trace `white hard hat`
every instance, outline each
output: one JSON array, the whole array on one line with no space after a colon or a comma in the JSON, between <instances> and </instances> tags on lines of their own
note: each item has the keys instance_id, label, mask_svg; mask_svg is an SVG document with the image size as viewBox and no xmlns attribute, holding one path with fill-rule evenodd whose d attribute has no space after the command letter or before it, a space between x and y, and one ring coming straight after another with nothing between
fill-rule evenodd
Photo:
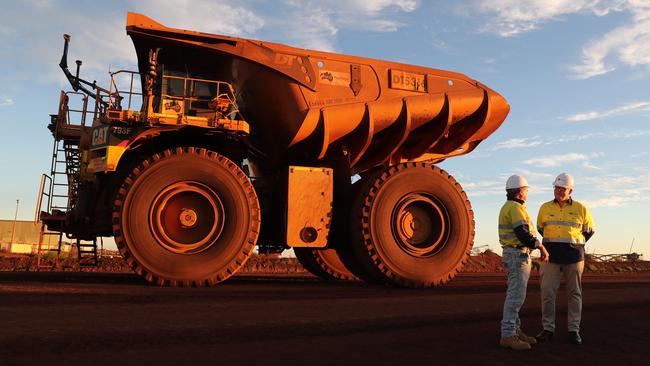
<instances>
[{"instance_id":1,"label":"white hard hat","mask_svg":"<svg viewBox=\"0 0 650 366\"><path fill-rule=\"evenodd\" d=\"M574 180L572 176L570 174L566 173L560 173L556 178L553 184L554 186L558 187L569 188L573 188L574 184Z\"/></svg>"},{"instance_id":2,"label":"white hard hat","mask_svg":"<svg viewBox=\"0 0 650 366\"><path fill-rule=\"evenodd\" d=\"M514 189L524 187L528 187L528 183L526 179L523 176L519 175L513 175L508 178L508 179L506 183L506 190L509 189Z\"/></svg>"}]
</instances>

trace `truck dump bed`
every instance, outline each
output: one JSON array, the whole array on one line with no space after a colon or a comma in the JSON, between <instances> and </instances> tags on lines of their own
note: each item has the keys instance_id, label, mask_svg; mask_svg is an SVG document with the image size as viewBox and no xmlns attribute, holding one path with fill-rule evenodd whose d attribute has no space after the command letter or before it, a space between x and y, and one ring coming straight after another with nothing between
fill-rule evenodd
<instances>
[{"instance_id":1,"label":"truck dump bed","mask_svg":"<svg viewBox=\"0 0 650 366\"><path fill-rule=\"evenodd\" d=\"M387 162L422 159L441 160L450 156L468 153L501 125L509 111L509 105L503 97L488 87L459 73L387 61L295 48L279 44L170 28L164 26L143 15L128 13L127 32L132 38L138 55L140 72L147 71L147 55L150 49L160 48L159 63L173 64L191 74L227 81L234 86L240 110L250 124L252 133L259 148L267 154L267 162L273 164L304 164L326 159L330 149L342 149L349 154L354 172L359 172Z\"/></svg>"}]
</instances>

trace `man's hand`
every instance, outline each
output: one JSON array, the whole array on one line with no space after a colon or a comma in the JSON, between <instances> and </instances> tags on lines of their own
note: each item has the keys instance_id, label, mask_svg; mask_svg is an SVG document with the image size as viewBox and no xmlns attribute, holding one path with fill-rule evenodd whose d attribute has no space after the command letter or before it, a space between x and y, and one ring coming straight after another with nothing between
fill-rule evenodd
<instances>
[{"instance_id":1,"label":"man's hand","mask_svg":"<svg viewBox=\"0 0 650 366\"><path fill-rule=\"evenodd\" d=\"M540 251L541 260L545 263L548 263L549 261L549 256L548 252L544 246L540 244L538 247L538 248Z\"/></svg>"}]
</instances>

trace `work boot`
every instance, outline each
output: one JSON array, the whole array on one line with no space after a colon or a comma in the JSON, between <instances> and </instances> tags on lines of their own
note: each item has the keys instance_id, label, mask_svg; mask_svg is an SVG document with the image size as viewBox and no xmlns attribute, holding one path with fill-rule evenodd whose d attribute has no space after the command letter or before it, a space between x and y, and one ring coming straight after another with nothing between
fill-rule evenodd
<instances>
[{"instance_id":1,"label":"work boot","mask_svg":"<svg viewBox=\"0 0 650 366\"><path fill-rule=\"evenodd\" d=\"M552 339L554 334L552 331L544 330L543 331L539 333L536 337L536 340L540 343L544 343L548 342Z\"/></svg>"},{"instance_id":2,"label":"work boot","mask_svg":"<svg viewBox=\"0 0 650 366\"><path fill-rule=\"evenodd\" d=\"M527 350L531 349L531 348L530 344L523 341L519 339L517 335L513 336L501 338L500 343L500 347L510 348L514 350Z\"/></svg>"},{"instance_id":3,"label":"work boot","mask_svg":"<svg viewBox=\"0 0 650 366\"><path fill-rule=\"evenodd\" d=\"M570 331L569 334L569 341L574 344L578 345L582 345L582 339L578 331Z\"/></svg>"},{"instance_id":4,"label":"work boot","mask_svg":"<svg viewBox=\"0 0 650 366\"><path fill-rule=\"evenodd\" d=\"M520 340L530 344L536 344L537 342L536 338L531 336L526 335L521 329L518 329L517 334L517 336Z\"/></svg>"}]
</instances>

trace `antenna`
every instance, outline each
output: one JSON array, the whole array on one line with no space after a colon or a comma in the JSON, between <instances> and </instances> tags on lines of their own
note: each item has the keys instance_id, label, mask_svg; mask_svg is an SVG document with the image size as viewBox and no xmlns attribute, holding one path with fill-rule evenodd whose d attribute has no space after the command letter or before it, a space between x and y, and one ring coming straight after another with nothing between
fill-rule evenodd
<instances>
[{"instance_id":1,"label":"antenna","mask_svg":"<svg viewBox=\"0 0 650 366\"><path fill-rule=\"evenodd\" d=\"M633 238L631 244L630 248L628 253L632 253L633 243L634 245L634 239L636 238Z\"/></svg>"}]
</instances>

